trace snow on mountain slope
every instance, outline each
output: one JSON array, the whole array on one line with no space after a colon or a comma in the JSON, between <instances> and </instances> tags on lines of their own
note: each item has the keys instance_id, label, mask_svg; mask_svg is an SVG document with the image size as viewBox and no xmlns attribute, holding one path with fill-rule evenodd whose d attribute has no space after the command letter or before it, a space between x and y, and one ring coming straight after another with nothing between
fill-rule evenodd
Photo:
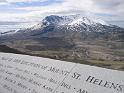
<instances>
[{"instance_id":1,"label":"snow on mountain slope","mask_svg":"<svg viewBox=\"0 0 124 93\"><path fill-rule=\"evenodd\" d=\"M40 33L45 33L51 31L70 31L85 32L83 31L92 32L102 32L113 31L113 29L117 29L118 28L114 27L113 26L98 18L92 17L88 17L83 15L77 14L77 15L61 16L53 15L47 16L39 23L29 28L19 30L19 31L16 32L19 33L24 33L26 34L31 33L31 34L35 33L39 34L38 33L42 34Z\"/></svg>"},{"instance_id":2,"label":"snow on mountain slope","mask_svg":"<svg viewBox=\"0 0 124 93\"><path fill-rule=\"evenodd\" d=\"M43 23L49 25L49 24L64 25L71 25L80 24L84 23L88 25L93 25L100 24L109 26L109 24L102 20L97 18L91 18L85 17L82 15L78 15L80 14L76 15L64 16L54 16L56 15L47 16L44 20L43 18Z\"/></svg>"},{"instance_id":3,"label":"snow on mountain slope","mask_svg":"<svg viewBox=\"0 0 124 93\"><path fill-rule=\"evenodd\" d=\"M51 24L58 25L65 25L73 21L72 19L66 16L59 16L53 15L45 17L45 20L44 18L42 22L44 23L42 24L47 24L47 25Z\"/></svg>"},{"instance_id":4,"label":"snow on mountain slope","mask_svg":"<svg viewBox=\"0 0 124 93\"><path fill-rule=\"evenodd\" d=\"M100 19L96 18L92 17L94 18L84 16L79 14L76 15L62 16L53 15L47 16L38 24L24 31L24 32L27 31L25 32L30 32L34 33L31 31L38 30L36 31L41 31L45 28L48 27L46 28L51 28L51 25L54 30L54 27L57 28L58 31L60 31L64 29L65 29L65 31L69 30L70 31L76 31L80 32L87 31L92 32L94 30L96 32L101 32L103 28L103 25L107 26L111 26L109 24L104 21ZM48 32L48 31L49 30L45 31Z\"/></svg>"},{"instance_id":5,"label":"snow on mountain slope","mask_svg":"<svg viewBox=\"0 0 124 93\"><path fill-rule=\"evenodd\" d=\"M88 25L91 25L95 23L88 19L87 20L84 18L78 18L80 19L72 20L74 21L67 25L79 25L77 24L82 25L80 24L84 23Z\"/></svg>"},{"instance_id":6,"label":"snow on mountain slope","mask_svg":"<svg viewBox=\"0 0 124 93\"><path fill-rule=\"evenodd\" d=\"M109 26L109 24L108 24L104 21L100 19L90 19L86 17L83 17L78 19L72 20L74 21L69 24L70 25L80 24L84 23L88 25L93 25L100 24Z\"/></svg>"},{"instance_id":7,"label":"snow on mountain slope","mask_svg":"<svg viewBox=\"0 0 124 93\"><path fill-rule=\"evenodd\" d=\"M17 32L17 30L11 30L6 32L2 32L1 31L0 36L5 35L13 34Z\"/></svg>"}]
</instances>

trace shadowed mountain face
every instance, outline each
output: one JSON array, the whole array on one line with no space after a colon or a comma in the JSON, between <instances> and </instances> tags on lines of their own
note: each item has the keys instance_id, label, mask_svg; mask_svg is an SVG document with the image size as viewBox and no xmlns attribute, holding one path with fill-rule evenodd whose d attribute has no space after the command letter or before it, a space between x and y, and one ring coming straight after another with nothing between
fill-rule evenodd
<instances>
[{"instance_id":1,"label":"shadowed mountain face","mask_svg":"<svg viewBox=\"0 0 124 93\"><path fill-rule=\"evenodd\" d=\"M5 45L0 45L0 52L12 53L21 54L26 54L24 53L23 53L15 49L9 47Z\"/></svg>"},{"instance_id":2,"label":"shadowed mountain face","mask_svg":"<svg viewBox=\"0 0 124 93\"><path fill-rule=\"evenodd\" d=\"M23 30L15 31L11 31L4 33L1 34L0 39L0 44L3 44L11 47L12 48L7 48L7 51L5 46L1 47L1 51L4 50L4 52L16 52L27 53L27 54L39 56L51 58L63 60L77 62L87 64L100 66L108 68L119 69L123 69L124 65L124 54L124 29L114 25L109 24L100 19L96 19L85 17L81 15L61 16L52 15L46 17L38 24L30 28L25 29ZM110 64L108 63L110 60Z\"/></svg>"}]
</instances>

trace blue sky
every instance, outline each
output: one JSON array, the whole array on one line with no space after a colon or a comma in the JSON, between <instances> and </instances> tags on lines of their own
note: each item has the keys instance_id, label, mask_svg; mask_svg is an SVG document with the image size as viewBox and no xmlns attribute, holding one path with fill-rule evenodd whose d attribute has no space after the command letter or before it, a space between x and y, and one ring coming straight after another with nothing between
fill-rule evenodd
<instances>
[{"instance_id":1,"label":"blue sky","mask_svg":"<svg viewBox=\"0 0 124 93\"><path fill-rule=\"evenodd\" d=\"M106 21L124 21L124 0L0 0L0 23L1 21L18 22L23 22L21 23L27 22L31 23L41 21L45 16L53 14L60 15L80 14L87 14L91 16L95 16L94 15Z\"/></svg>"}]
</instances>

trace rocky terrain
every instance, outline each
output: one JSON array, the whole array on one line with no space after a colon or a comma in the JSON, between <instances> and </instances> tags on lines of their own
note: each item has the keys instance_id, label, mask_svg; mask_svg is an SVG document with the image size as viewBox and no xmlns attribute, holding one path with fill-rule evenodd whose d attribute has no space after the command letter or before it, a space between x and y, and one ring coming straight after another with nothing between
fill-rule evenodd
<instances>
[{"instance_id":1,"label":"rocky terrain","mask_svg":"<svg viewBox=\"0 0 124 93\"><path fill-rule=\"evenodd\" d=\"M124 29L114 25L109 24L104 21L100 19L95 18L90 18L80 15L60 16L52 15L46 17L38 24L30 28L25 29L17 31L11 31L4 33L3 32L0 36L0 43L1 45L5 45L11 48L26 54L45 57L56 59L69 61L86 64L99 66L107 68L122 70L124 70Z\"/></svg>"}]
</instances>

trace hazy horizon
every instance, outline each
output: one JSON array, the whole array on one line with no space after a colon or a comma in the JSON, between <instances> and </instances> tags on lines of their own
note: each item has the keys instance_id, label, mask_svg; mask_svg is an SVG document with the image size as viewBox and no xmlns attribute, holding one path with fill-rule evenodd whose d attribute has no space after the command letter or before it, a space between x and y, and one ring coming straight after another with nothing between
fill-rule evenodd
<instances>
[{"instance_id":1,"label":"hazy horizon","mask_svg":"<svg viewBox=\"0 0 124 93\"><path fill-rule=\"evenodd\" d=\"M24 29L30 27L31 27L36 24L40 22L36 22L32 23L34 22L30 23L25 23L27 22L24 23L20 22L22 23L16 22L0 22L0 32L5 32L11 30L15 30ZM120 27L124 28L124 21L108 21L109 24L116 25Z\"/></svg>"},{"instance_id":2,"label":"hazy horizon","mask_svg":"<svg viewBox=\"0 0 124 93\"><path fill-rule=\"evenodd\" d=\"M8 26L8 23L0 23L0 32L4 30L11 30L20 28L24 28L26 27L25 23L27 23L29 25L35 24L35 23L41 21L42 17L43 19L44 17L52 14L57 15L62 15L79 14L88 14L97 16L101 19L106 21L112 24L117 25L121 27L124 27L124 6L124 0L76 0L78 1L74 0L0 0L0 21L3 22L10 22ZM18 26L14 25L16 24L11 25L11 22L19 22ZM32 22L36 22L34 23Z\"/></svg>"}]
</instances>

